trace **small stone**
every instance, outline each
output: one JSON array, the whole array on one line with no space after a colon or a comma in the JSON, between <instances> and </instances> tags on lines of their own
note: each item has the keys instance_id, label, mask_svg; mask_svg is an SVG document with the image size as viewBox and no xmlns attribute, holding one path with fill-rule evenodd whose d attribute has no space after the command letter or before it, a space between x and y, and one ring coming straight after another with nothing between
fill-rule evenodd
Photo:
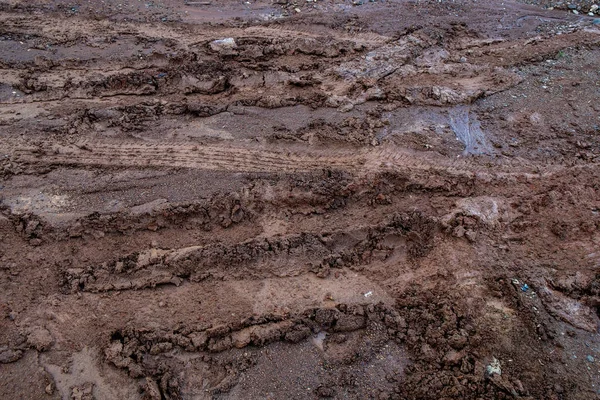
<instances>
[{"instance_id":1,"label":"small stone","mask_svg":"<svg viewBox=\"0 0 600 400\"><path fill-rule=\"evenodd\" d=\"M460 238L464 236L466 231L464 227L462 225L458 225L453 231L453 235L456 237Z\"/></svg>"},{"instance_id":2,"label":"small stone","mask_svg":"<svg viewBox=\"0 0 600 400\"><path fill-rule=\"evenodd\" d=\"M477 232L476 232L472 230L467 230L465 233L466 238L471 242L475 242L477 238Z\"/></svg>"},{"instance_id":3,"label":"small stone","mask_svg":"<svg viewBox=\"0 0 600 400\"><path fill-rule=\"evenodd\" d=\"M595 361L593 356L589 355L586 357L586 358L588 362L593 362Z\"/></svg>"},{"instance_id":4,"label":"small stone","mask_svg":"<svg viewBox=\"0 0 600 400\"><path fill-rule=\"evenodd\" d=\"M572 10L573 14L574 14L578 15L579 13L580 12L576 10Z\"/></svg>"},{"instance_id":5,"label":"small stone","mask_svg":"<svg viewBox=\"0 0 600 400\"><path fill-rule=\"evenodd\" d=\"M46 394L51 395L53 394L54 390L53 384L51 383L49 383L45 388L45 390Z\"/></svg>"},{"instance_id":6,"label":"small stone","mask_svg":"<svg viewBox=\"0 0 600 400\"><path fill-rule=\"evenodd\" d=\"M232 336L233 345L237 348L241 348L245 347L250 344L251 340L251 330L249 329L244 329L233 333Z\"/></svg>"}]
</instances>

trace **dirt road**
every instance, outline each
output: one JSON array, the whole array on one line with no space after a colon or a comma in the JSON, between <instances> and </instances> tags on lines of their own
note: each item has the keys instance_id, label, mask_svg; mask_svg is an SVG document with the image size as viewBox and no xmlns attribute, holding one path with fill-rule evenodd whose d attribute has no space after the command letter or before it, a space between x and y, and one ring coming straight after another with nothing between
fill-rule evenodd
<instances>
[{"instance_id":1,"label":"dirt road","mask_svg":"<svg viewBox=\"0 0 600 400\"><path fill-rule=\"evenodd\" d=\"M595 399L600 397L600 70L600 15L591 2L459 0L282 1L84 0L1 0L0 11L0 398L16 399Z\"/></svg>"}]
</instances>

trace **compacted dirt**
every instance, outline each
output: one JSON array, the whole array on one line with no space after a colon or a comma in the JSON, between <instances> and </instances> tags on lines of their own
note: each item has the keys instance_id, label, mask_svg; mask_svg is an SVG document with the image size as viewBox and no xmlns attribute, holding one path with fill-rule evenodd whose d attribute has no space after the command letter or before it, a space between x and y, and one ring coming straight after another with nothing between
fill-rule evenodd
<instances>
[{"instance_id":1,"label":"compacted dirt","mask_svg":"<svg viewBox=\"0 0 600 400\"><path fill-rule=\"evenodd\" d=\"M0 8L0 399L595 399L600 397L600 22L591 2L466 0L298 0L220 1L146 0L2 0Z\"/></svg>"}]
</instances>

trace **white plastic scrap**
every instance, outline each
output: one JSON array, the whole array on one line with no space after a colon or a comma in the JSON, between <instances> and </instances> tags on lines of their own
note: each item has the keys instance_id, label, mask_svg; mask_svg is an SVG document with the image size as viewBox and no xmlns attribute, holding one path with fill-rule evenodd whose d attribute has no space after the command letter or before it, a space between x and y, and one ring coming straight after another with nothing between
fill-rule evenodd
<instances>
[{"instance_id":1,"label":"white plastic scrap","mask_svg":"<svg viewBox=\"0 0 600 400\"><path fill-rule=\"evenodd\" d=\"M491 363L486 367L486 371L488 376L492 376L494 374L501 375L501 368L499 360L497 360L494 356Z\"/></svg>"}]
</instances>

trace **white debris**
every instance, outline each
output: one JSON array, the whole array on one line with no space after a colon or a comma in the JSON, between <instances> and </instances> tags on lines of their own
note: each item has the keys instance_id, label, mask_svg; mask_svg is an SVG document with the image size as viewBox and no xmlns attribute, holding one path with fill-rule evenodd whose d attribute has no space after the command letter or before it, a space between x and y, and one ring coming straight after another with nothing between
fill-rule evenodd
<instances>
[{"instance_id":1,"label":"white debris","mask_svg":"<svg viewBox=\"0 0 600 400\"><path fill-rule=\"evenodd\" d=\"M492 376L494 374L501 375L501 368L499 360L497 360L494 356L491 363L486 368L486 372L488 376Z\"/></svg>"},{"instance_id":2,"label":"white debris","mask_svg":"<svg viewBox=\"0 0 600 400\"><path fill-rule=\"evenodd\" d=\"M233 49L237 47L237 45L234 39L235 38L223 38L225 39L220 39L210 42L210 48L214 51L221 51Z\"/></svg>"}]
</instances>

